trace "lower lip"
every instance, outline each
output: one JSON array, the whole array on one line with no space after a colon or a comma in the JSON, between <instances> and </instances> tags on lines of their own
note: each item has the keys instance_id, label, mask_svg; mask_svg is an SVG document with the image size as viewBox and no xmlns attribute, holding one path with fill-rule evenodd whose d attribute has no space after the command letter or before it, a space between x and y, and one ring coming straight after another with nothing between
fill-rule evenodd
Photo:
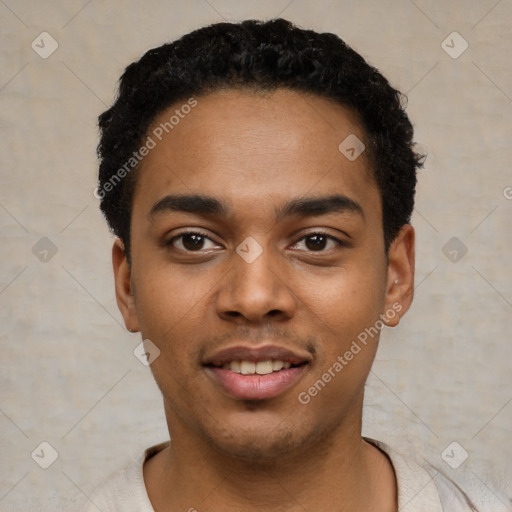
<instances>
[{"instance_id":1,"label":"lower lip","mask_svg":"<svg viewBox=\"0 0 512 512\"><path fill-rule=\"evenodd\" d=\"M237 399L244 400L261 400L273 398L283 393L294 385L300 378L304 370L306 365L285 369L265 375L245 375L233 372L226 369L215 367L207 367L208 372L224 389L228 394Z\"/></svg>"}]
</instances>

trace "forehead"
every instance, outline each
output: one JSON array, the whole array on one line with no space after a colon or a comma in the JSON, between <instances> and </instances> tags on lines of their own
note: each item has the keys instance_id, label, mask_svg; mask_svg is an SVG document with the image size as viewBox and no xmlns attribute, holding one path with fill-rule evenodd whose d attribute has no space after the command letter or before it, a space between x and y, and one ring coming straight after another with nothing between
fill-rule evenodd
<instances>
[{"instance_id":1,"label":"forehead","mask_svg":"<svg viewBox=\"0 0 512 512\"><path fill-rule=\"evenodd\" d=\"M342 193L360 203L371 202L380 204L380 198L370 168L369 159L366 151L354 159L365 143L365 134L356 115L349 109L320 96L282 89L269 93L228 89L195 98L196 104L192 108L184 107L193 103L186 100L175 104L159 114L150 127L147 134L155 144L141 162L133 204L142 202L145 210L149 211L155 202L170 193L201 194L223 198L229 204L263 208L267 197L271 202L273 211L276 200L293 197Z\"/></svg>"}]
</instances>

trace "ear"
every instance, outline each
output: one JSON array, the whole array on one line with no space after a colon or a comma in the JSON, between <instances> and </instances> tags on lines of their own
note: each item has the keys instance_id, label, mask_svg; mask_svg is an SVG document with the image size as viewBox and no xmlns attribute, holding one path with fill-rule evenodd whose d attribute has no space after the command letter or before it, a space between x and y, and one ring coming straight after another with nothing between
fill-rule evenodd
<instances>
[{"instance_id":1,"label":"ear","mask_svg":"<svg viewBox=\"0 0 512 512\"><path fill-rule=\"evenodd\" d=\"M386 290L385 306L386 308L383 319L384 323L391 327L398 325L401 316L405 314L413 301L414 289L415 255L415 233L414 229L410 224L406 224L401 229L391 244L388 253L388 260Z\"/></svg>"},{"instance_id":2,"label":"ear","mask_svg":"<svg viewBox=\"0 0 512 512\"><path fill-rule=\"evenodd\" d=\"M116 299L118 307L124 319L125 325L130 332L135 332L139 331L138 319L136 314L135 301L131 279L131 270L126 255L123 242L117 237L112 248L112 259L115 282Z\"/></svg>"}]
</instances>

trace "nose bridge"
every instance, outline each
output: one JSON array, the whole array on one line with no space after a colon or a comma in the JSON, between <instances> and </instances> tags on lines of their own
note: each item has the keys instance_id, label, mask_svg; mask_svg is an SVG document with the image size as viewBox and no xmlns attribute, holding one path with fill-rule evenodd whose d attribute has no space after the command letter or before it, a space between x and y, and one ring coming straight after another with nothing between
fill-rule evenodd
<instances>
[{"instance_id":1,"label":"nose bridge","mask_svg":"<svg viewBox=\"0 0 512 512\"><path fill-rule=\"evenodd\" d=\"M248 237L238 246L233 257L232 267L220 292L218 307L221 314L228 313L232 316L235 312L251 320L256 320L271 312L280 312L286 316L293 316L294 300L285 280L284 275L280 268L279 255L269 247L260 245L254 238Z\"/></svg>"},{"instance_id":2,"label":"nose bridge","mask_svg":"<svg viewBox=\"0 0 512 512\"><path fill-rule=\"evenodd\" d=\"M269 291L269 286L273 286L275 275L275 267L276 263L272 253L273 251L267 247L264 249L259 244L257 246L249 241L242 244L237 248L238 260L235 257L234 272L239 278L234 280L238 286L245 286L261 288L264 291Z\"/></svg>"}]
</instances>

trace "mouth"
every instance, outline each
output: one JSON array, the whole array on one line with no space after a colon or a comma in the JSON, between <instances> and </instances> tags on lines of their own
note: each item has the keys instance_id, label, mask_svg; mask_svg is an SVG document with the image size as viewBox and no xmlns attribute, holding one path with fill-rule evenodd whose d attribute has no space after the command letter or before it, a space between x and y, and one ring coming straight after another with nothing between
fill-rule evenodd
<instances>
[{"instance_id":1,"label":"mouth","mask_svg":"<svg viewBox=\"0 0 512 512\"><path fill-rule=\"evenodd\" d=\"M239 400L263 400L277 397L295 385L304 373L311 360L310 354L301 354L282 348L274 346L267 346L259 348L252 348L239 346L224 350L214 355L203 364L206 372L226 395Z\"/></svg>"},{"instance_id":2,"label":"mouth","mask_svg":"<svg viewBox=\"0 0 512 512\"><path fill-rule=\"evenodd\" d=\"M220 367L223 369L232 371L232 372L244 375L266 375L283 370L284 369L286 370L292 367L291 363L288 361L267 359L269 360L257 361L244 360L238 361L232 361L224 363L220 366L213 365L213 367ZM294 365L295 367L300 365Z\"/></svg>"}]
</instances>

